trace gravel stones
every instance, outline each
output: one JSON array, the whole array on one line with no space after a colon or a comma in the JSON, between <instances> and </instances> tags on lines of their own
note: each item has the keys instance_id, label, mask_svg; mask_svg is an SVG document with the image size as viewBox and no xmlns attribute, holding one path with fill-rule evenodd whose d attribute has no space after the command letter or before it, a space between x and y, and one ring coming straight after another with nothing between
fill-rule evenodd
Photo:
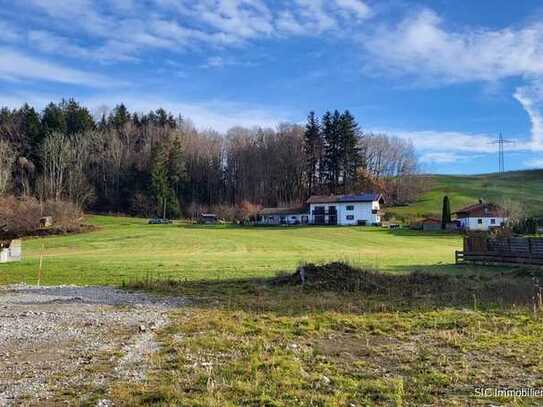
<instances>
[{"instance_id":1,"label":"gravel stones","mask_svg":"<svg viewBox=\"0 0 543 407\"><path fill-rule=\"evenodd\" d=\"M184 301L179 298L153 296L139 292L130 292L109 287L93 287L61 286L41 287L22 285L13 285L0 288L0 405L18 405L22 403L58 402L57 394L67 394L72 388L78 402L93 399L93 390L100 389L106 392L109 384L116 380L135 382L144 380L146 372L145 363L149 355L158 350L154 331L167 323L169 311L183 305ZM110 406L108 399L101 399L98 404Z\"/></svg>"}]
</instances>

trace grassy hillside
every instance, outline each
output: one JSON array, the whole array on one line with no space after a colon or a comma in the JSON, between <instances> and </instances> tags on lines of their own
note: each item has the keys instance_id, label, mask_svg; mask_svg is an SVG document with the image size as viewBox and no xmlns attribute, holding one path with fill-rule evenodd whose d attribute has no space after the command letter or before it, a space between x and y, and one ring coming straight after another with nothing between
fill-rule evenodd
<instances>
[{"instance_id":1,"label":"grassy hillside","mask_svg":"<svg viewBox=\"0 0 543 407\"><path fill-rule=\"evenodd\" d=\"M371 227L360 228L336 227L243 227L228 225L207 226L183 224L165 225L147 225L144 219L108 217L90 217L89 221L98 226L98 230L90 233L25 240L23 246L24 262L0 265L0 283L21 282L35 283L39 260L43 244L44 262L44 284L70 283L79 284L119 284L123 281L148 275L192 280L205 279L219 279L272 276L279 271L291 271L304 261L319 262L339 260L390 270L402 270L420 266L433 266L439 264L451 264L454 260L454 250L461 247L460 236L425 235L407 231L393 231Z\"/></svg>"},{"instance_id":2,"label":"grassy hillside","mask_svg":"<svg viewBox=\"0 0 543 407\"><path fill-rule=\"evenodd\" d=\"M480 198L497 202L507 199L519 202L525 206L528 213L534 216L543 216L543 170L530 170L509 172L502 175L496 174L490 174L467 176L437 175L427 176L428 185L428 192L424 193L417 202L406 207L392 208L388 211L402 219L418 218L431 214L440 215L443 196L448 195L451 200L452 211L475 202Z\"/></svg>"}]
</instances>

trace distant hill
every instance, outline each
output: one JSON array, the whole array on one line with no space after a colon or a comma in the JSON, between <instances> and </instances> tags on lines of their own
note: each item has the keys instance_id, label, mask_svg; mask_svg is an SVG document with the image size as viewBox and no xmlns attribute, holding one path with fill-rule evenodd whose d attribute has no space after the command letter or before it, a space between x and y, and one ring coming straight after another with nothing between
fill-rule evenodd
<instances>
[{"instance_id":1,"label":"distant hill","mask_svg":"<svg viewBox=\"0 0 543 407\"><path fill-rule=\"evenodd\" d=\"M543 170L529 170L507 172L503 174L487 174L467 176L439 175L423 175L427 182L427 192L423 194L417 202L405 207L390 208L386 211L392 213L395 217L406 220L416 218L420 218L427 215L440 215L443 196L448 195L451 201L451 207L453 211L475 202L480 198L498 203L506 199L517 201L524 205L529 215L534 216L543 216Z\"/></svg>"}]
</instances>

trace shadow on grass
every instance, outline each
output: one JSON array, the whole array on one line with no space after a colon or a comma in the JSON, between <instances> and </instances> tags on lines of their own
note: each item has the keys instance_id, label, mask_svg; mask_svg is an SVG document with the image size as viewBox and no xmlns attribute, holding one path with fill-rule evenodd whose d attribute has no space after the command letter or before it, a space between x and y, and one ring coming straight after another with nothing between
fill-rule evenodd
<instances>
[{"instance_id":1,"label":"shadow on grass","mask_svg":"<svg viewBox=\"0 0 543 407\"><path fill-rule=\"evenodd\" d=\"M340 313L403 312L439 309L443 308L501 310L520 308L531 310L541 310L543 306L541 282L543 273L535 270L519 269L507 272L493 268L469 268L459 267L457 273L442 273L439 266L431 267L425 266L425 270L406 273L386 273L359 269L339 262L320 266L304 265L304 284L299 271L271 278L185 281L152 278L130 281L124 284L126 288L157 292L188 297L195 307L259 313L273 313L277 315L297 316L331 311Z\"/></svg>"},{"instance_id":2,"label":"shadow on grass","mask_svg":"<svg viewBox=\"0 0 543 407\"><path fill-rule=\"evenodd\" d=\"M454 275L462 275L479 274L486 275L511 274L528 273L536 276L540 275L543 280L543 270L536 267L524 266L510 267L512 266L486 265L485 266L479 265L460 264L448 263L438 263L431 265L424 264L420 265L393 265L387 266L387 271L394 274L402 274L418 272L427 273L446 273Z\"/></svg>"}]
</instances>

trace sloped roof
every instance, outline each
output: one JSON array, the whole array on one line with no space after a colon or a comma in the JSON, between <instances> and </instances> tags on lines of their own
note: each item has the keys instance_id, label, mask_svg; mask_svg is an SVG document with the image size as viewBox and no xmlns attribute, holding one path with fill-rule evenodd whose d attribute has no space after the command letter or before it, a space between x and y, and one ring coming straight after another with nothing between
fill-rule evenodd
<instances>
[{"instance_id":1,"label":"sloped roof","mask_svg":"<svg viewBox=\"0 0 543 407\"><path fill-rule=\"evenodd\" d=\"M465 207L455 212L458 218L469 217L506 217L506 210L493 203L480 202Z\"/></svg>"},{"instance_id":2,"label":"sloped roof","mask_svg":"<svg viewBox=\"0 0 543 407\"><path fill-rule=\"evenodd\" d=\"M295 207L293 208L265 208L260 211L260 215L266 216L277 215L287 215L304 214L308 214L309 210L305 207Z\"/></svg>"},{"instance_id":3,"label":"sloped roof","mask_svg":"<svg viewBox=\"0 0 543 407\"><path fill-rule=\"evenodd\" d=\"M334 195L315 195L310 197L307 201L308 204L333 203L340 203L363 202L371 202L384 200L381 194L375 193L362 193L360 194Z\"/></svg>"},{"instance_id":4,"label":"sloped roof","mask_svg":"<svg viewBox=\"0 0 543 407\"><path fill-rule=\"evenodd\" d=\"M425 224L441 224L442 222L442 220L436 217L424 217L420 222L420 223Z\"/></svg>"}]
</instances>

